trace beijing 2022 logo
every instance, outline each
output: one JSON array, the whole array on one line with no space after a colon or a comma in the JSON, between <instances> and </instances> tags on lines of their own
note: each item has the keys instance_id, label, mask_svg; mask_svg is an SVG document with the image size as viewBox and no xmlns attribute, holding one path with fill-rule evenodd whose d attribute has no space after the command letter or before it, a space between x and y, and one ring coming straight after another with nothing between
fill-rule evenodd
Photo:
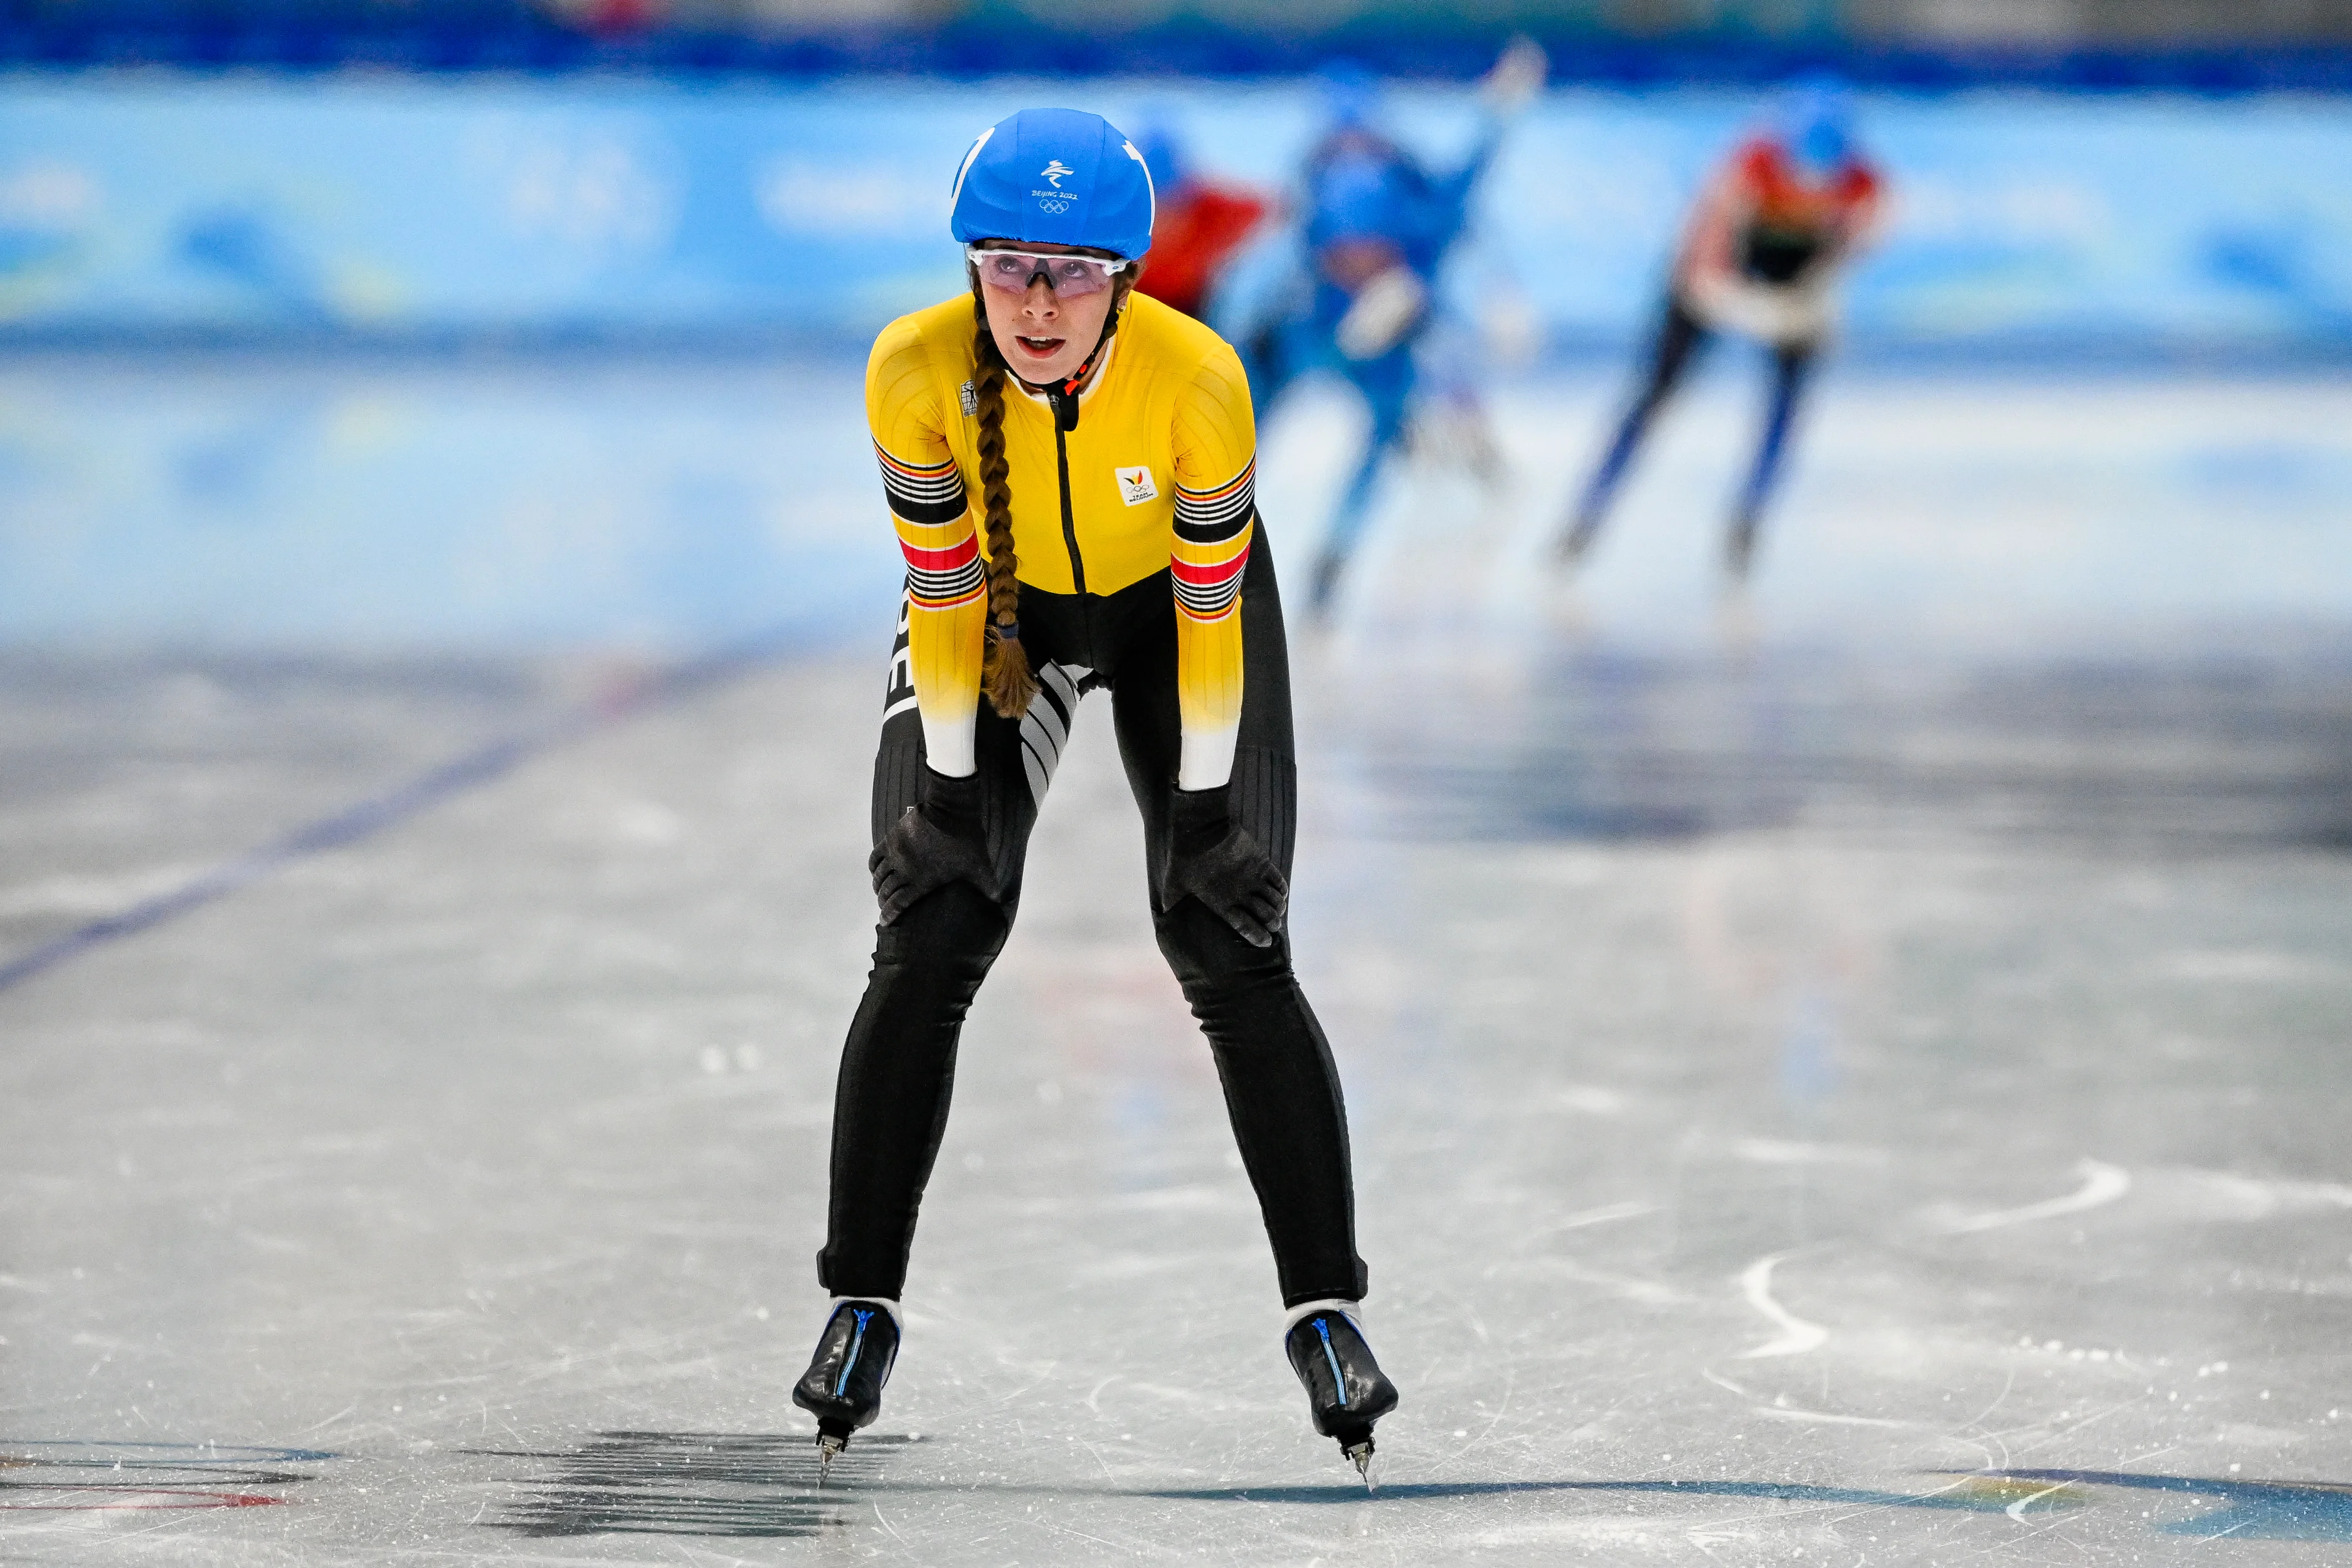
<instances>
[{"instance_id":1,"label":"beijing 2022 logo","mask_svg":"<svg viewBox=\"0 0 2352 1568\"><path fill-rule=\"evenodd\" d=\"M1051 161L1039 174L1049 182L1051 188L1033 189L1032 195L1042 211L1054 216L1066 213L1077 196L1076 193L1065 191L1060 184L1063 179L1075 174L1075 170L1064 164L1057 158Z\"/></svg>"}]
</instances>

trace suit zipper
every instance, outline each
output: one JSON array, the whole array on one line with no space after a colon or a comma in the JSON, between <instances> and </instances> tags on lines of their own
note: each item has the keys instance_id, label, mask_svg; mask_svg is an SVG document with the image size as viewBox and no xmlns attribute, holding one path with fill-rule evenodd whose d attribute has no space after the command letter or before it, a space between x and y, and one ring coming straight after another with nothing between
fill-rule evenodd
<instances>
[{"instance_id":1,"label":"suit zipper","mask_svg":"<svg viewBox=\"0 0 2352 1568\"><path fill-rule=\"evenodd\" d=\"M1074 581L1074 591L1078 594L1086 593L1086 577L1076 529L1071 492L1066 436L1057 420L1055 432L1057 462L1063 529Z\"/></svg>"}]
</instances>

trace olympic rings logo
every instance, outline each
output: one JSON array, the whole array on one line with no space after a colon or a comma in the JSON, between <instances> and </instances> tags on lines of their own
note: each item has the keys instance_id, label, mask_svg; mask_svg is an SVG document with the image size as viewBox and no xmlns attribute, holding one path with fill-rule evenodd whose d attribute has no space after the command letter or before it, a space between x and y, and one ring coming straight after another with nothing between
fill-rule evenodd
<instances>
[{"instance_id":1,"label":"olympic rings logo","mask_svg":"<svg viewBox=\"0 0 2352 1568\"><path fill-rule=\"evenodd\" d=\"M1071 204L1066 200L1041 200L1037 203L1043 212L1056 215L1066 213Z\"/></svg>"}]
</instances>

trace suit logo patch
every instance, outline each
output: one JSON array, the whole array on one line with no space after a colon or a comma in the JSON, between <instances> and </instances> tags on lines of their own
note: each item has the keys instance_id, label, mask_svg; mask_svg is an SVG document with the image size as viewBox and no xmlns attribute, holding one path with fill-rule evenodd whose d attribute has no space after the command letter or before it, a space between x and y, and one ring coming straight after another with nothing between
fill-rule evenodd
<instances>
[{"instance_id":1,"label":"suit logo patch","mask_svg":"<svg viewBox=\"0 0 2352 1568\"><path fill-rule=\"evenodd\" d=\"M1148 467L1139 466L1129 468L1118 468L1114 470L1125 505L1131 507L1158 499L1159 493Z\"/></svg>"}]
</instances>

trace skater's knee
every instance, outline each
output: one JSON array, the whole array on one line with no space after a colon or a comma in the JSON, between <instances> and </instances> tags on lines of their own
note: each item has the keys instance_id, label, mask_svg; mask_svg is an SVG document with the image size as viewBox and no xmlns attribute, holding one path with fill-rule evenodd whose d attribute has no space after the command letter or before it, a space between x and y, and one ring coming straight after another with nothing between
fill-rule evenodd
<instances>
[{"instance_id":1,"label":"skater's knee","mask_svg":"<svg viewBox=\"0 0 2352 1568\"><path fill-rule=\"evenodd\" d=\"M892 923L877 927L876 968L975 968L983 974L1010 935L1012 909L962 881L944 886L914 902Z\"/></svg>"},{"instance_id":2,"label":"skater's knee","mask_svg":"<svg viewBox=\"0 0 2352 1568\"><path fill-rule=\"evenodd\" d=\"M1248 942L1225 921L1197 900L1189 898L1155 916L1155 934L1159 946L1196 1015L1204 1024L1224 1015L1265 1006L1270 993L1291 994L1296 986L1286 937L1278 935L1270 946L1260 948Z\"/></svg>"}]
</instances>

